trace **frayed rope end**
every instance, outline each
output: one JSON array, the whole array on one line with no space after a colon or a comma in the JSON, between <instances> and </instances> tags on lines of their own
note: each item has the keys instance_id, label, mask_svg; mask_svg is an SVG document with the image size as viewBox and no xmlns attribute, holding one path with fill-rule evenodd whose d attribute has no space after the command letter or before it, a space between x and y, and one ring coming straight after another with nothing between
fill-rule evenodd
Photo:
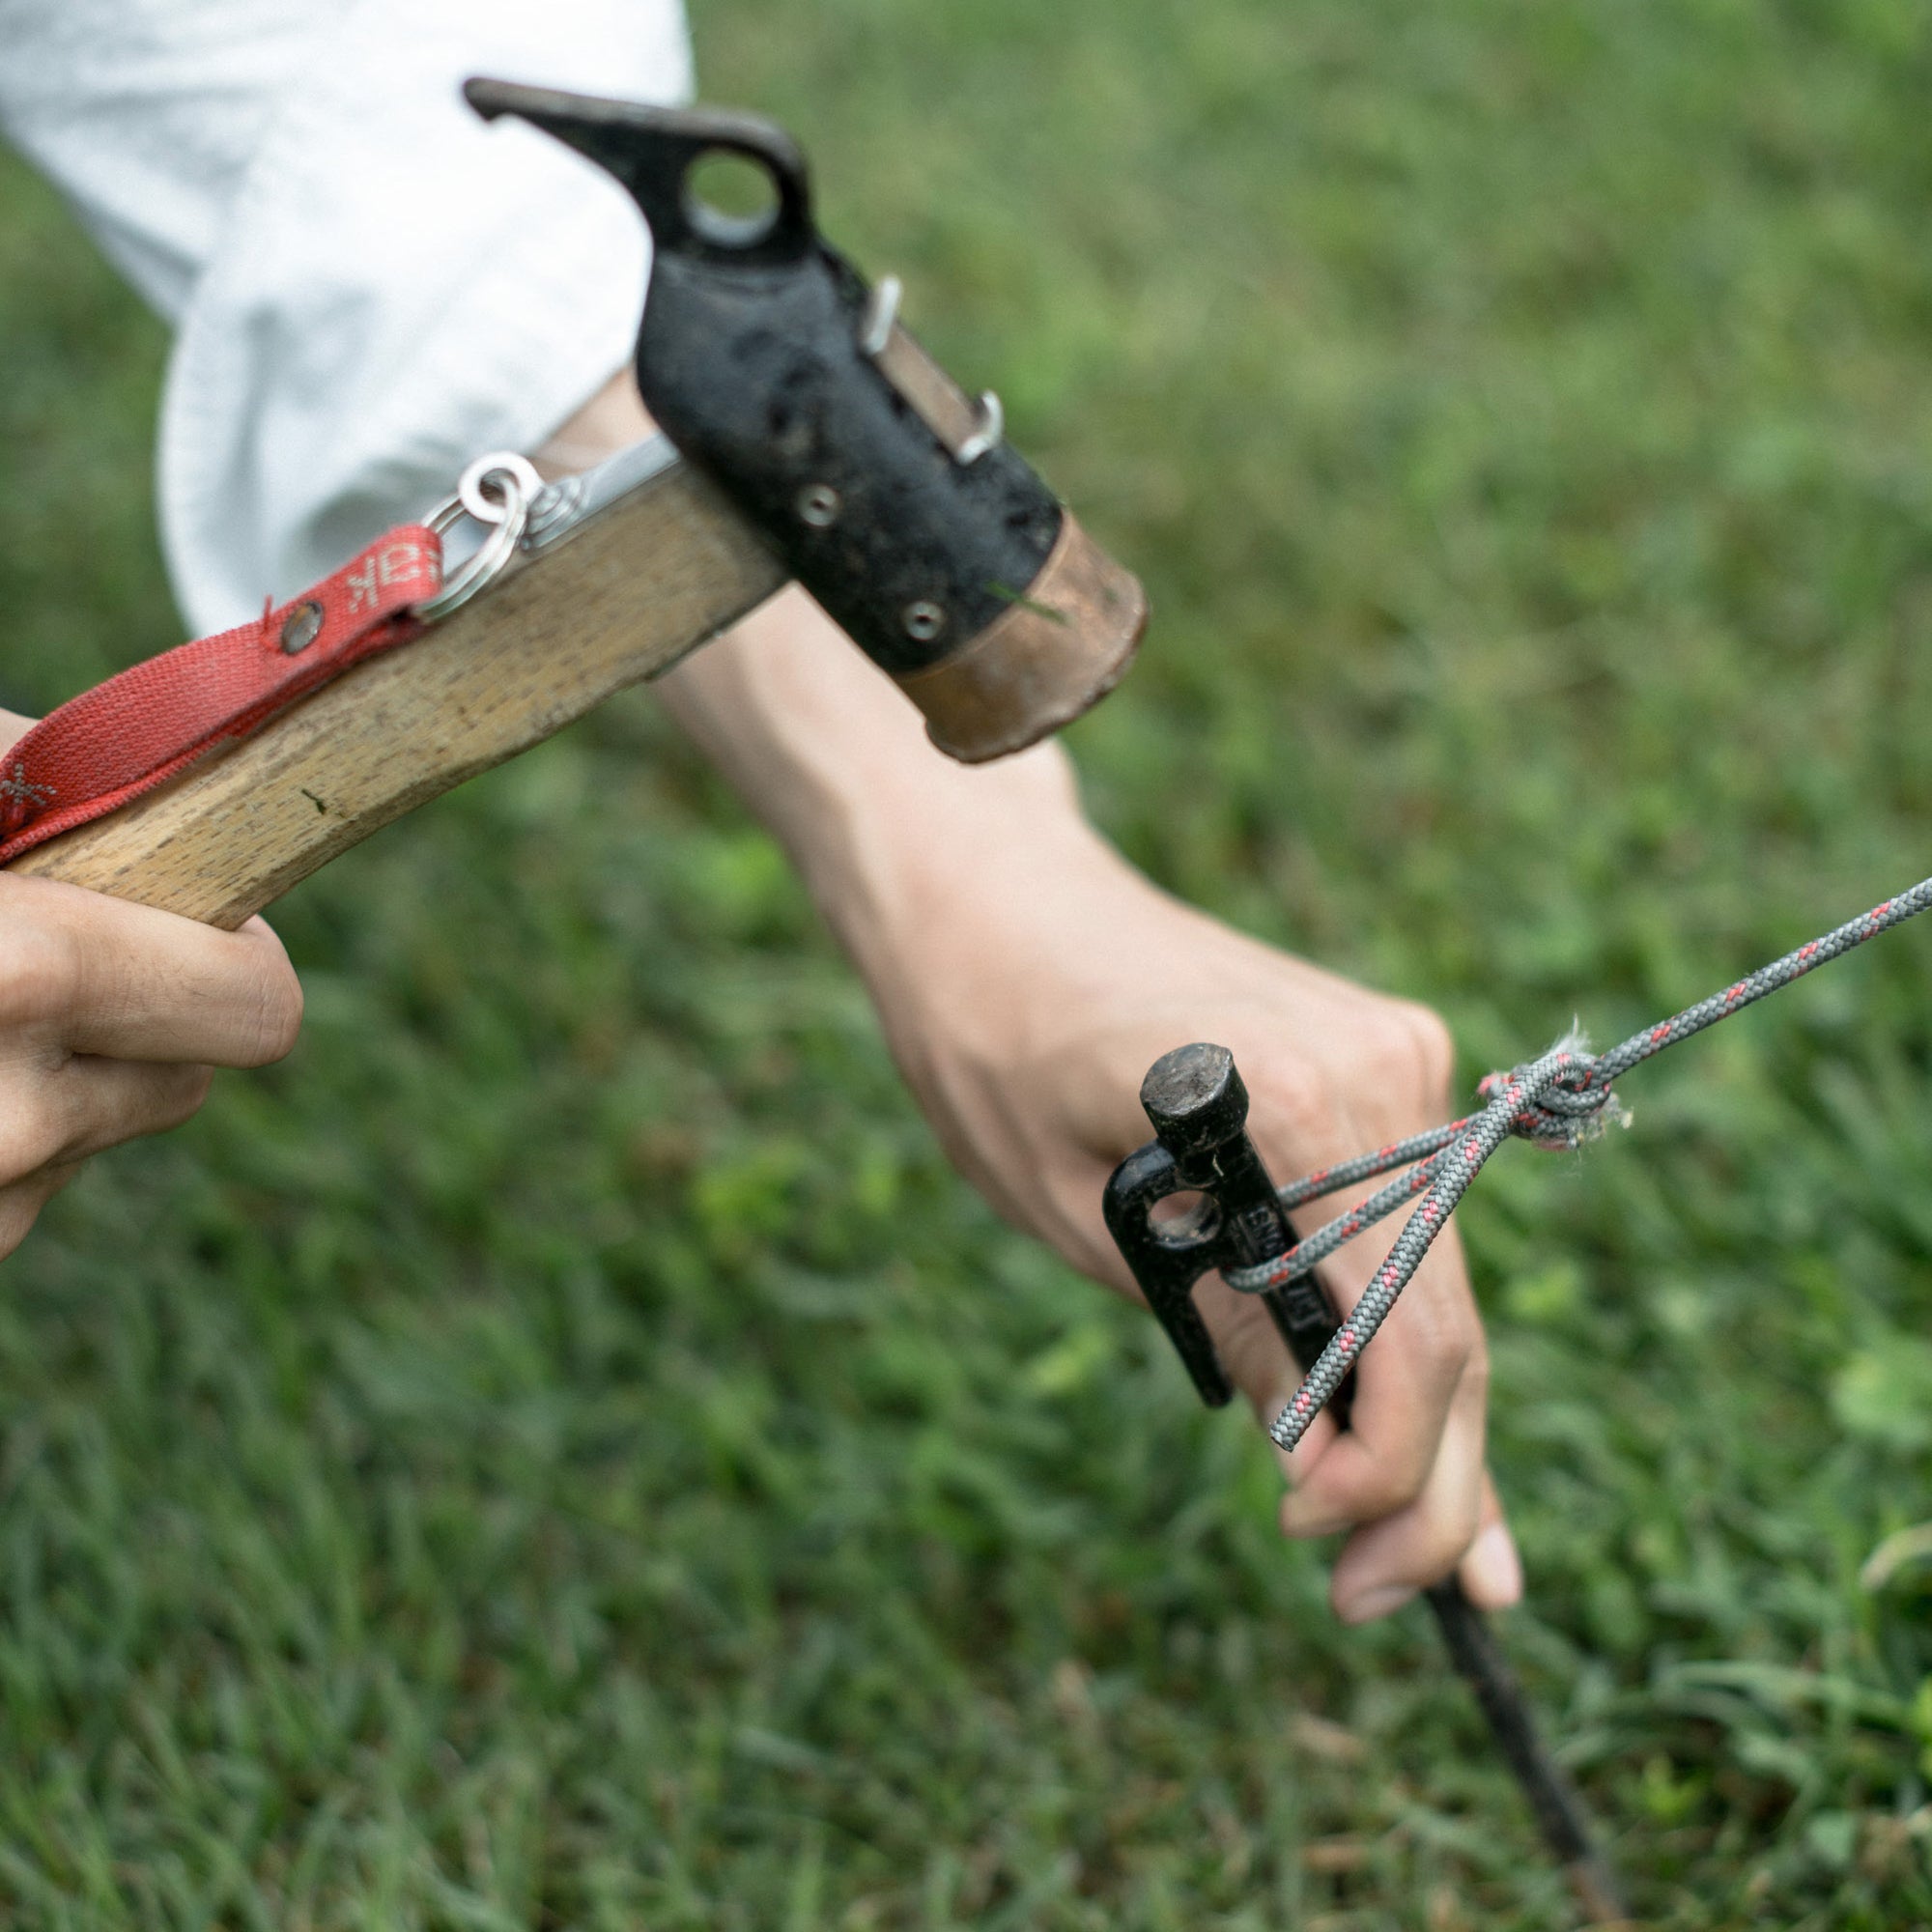
<instances>
[{"instance_id":1,"label":"frayed rope end","mask_svg":"<svg viewBox=\"0 0 1932 1932\"><path fill-rule=\"evenodd\" d=\"M1628 1128L1633 1119L1630 1109L1607 1088L1592 1092L1587 1084L1595 1060L1580 1023L1575 1022L1537 1061L1502 1073L1490 1073L1479 1085L1479 1094L1489 1100L1505 1082L1516 1081L1531 1086L1537 1097L1527 1100L1512 1123L1512 1133L1548 1151L1575 1151L1601 1137L1611 1126Z\"/></svg>"}]
</instances>

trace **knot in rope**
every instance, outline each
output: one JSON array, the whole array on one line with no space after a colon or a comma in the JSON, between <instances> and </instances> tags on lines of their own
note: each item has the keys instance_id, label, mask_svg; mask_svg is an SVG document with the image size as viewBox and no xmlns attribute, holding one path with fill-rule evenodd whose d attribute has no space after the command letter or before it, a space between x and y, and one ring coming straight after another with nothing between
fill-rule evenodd
<instances>
[{"instance_id":1,"label":"knot in rope","mask_svg":"<svg viewBox=\"0 0 1932 1932\"><path fill-rule=\"evenodd\" d=\"M1728 1017L1932 905L1932 879L1926 880L1629 1038L1602 1056L1593 1056L1575 1028L1539 1059L1483 1080L1481 1111L1313 1174L1278 1191L1287 1210L1370 1177L1406 1168L1396 1179L1269 1263L1223 1272L1228 1285L1246 1293L1267 1293L1309 1273L1339 1247L1402 1206L1412 1209L1387 1256L1268 1432L1278 1447L1292 1451L1388 1315L1481 1167L1506 1139L1517 1136L1548 1149L1574 1150L1631 1118L1610 1089L1634 1065Z\"/></svg>"},{"instance_id":2,"label":"knot in rope","mask_svg":"<svg viewBox=\"0 0 1932 1932\"><path fill-rule=\"evenodd\" d=\"M1579 1030L1573 1028L1539 1061L1489 1073L1478 1083L1477 1094L1488 1104L1509 1095L1519 1103L1509 1119L1509 1132L1548 1151L1574 1151L1600 1137L1611 1126L1628 1127L1632 1114L1612 1091L1610 1078L1600 1073L1604 1063L1587 1051L1587 1041Z\"/></svg>"}]
</instances>

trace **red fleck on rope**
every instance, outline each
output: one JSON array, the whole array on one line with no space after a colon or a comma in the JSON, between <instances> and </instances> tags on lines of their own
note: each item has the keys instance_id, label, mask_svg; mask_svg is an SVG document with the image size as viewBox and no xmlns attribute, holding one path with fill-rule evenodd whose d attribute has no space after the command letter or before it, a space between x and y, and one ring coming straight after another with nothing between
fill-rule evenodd
<instances>
[{"instance_id":1,"label":"red fleck on rope","mask_svg":"<svg viewBox=\"0 0 1932 1932\"><path fill-rule=\"evenodd\" d=\"M1225 1272L1230 1286L1253 1293L1305 1276L1337 1248L1418 1195L1423 1195L1380 1268L1292 1399L1269 1426L1270 1437L1285 1450L1293 1449L1382 1323L1476 1174L1506 1138L1519 1137L1550 1149L1573 1149L1627 1117L1611 1092L1612 1083L1637 1064L1714 1024L1932 905L1930 878L1655 1026L1643 1030L1602 1056L1591 1056L1575 1037L1565 1037L1535 1062L1485 1077L1478 1090L1486 1103L1478 1112L1292 1182L1279 1191L1287 1208L1402 1166L1411 1170L1317 1231L1271 1263Z\"/></svg>"}]
</instances>

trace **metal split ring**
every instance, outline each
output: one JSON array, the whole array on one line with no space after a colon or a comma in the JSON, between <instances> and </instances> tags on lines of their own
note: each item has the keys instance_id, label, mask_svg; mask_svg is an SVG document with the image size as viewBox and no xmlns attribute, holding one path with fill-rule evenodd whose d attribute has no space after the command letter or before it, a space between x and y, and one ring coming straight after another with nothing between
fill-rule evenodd
<instances>
[{"instance_id":1,"label":"metal split ring","mask_svg":"<svg viewBox=\"0 0 1932 1932\"><path fill-rule=\"evenodd\" d=\"M445 579L440 592L414 606L417 616L426 622L437 622L467 604L503 573L516 554L527 526L531 502L544 485L528 460L516 453L498 451L477 458L464 471L456 494L440 504L424 521L440 538L464 516L490 528L481 546Z\"/></svg>"}]
</instances>

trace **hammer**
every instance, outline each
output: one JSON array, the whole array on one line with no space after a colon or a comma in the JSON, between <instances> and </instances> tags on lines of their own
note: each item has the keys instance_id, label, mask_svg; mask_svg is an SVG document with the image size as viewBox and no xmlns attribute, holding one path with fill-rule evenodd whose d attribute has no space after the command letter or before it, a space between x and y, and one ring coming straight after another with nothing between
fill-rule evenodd
<instances>
[{"instance_id":1,"label":"hammer","mask_svg":"<svg viewBox=\"0 0 1932 1932\"><path fill-rule=\"evenodd\" d=\"M1250 1098L1230 1051L1216 1044L1195 1043L1173 1050L1152 1065L1139 1096L1157 1138L1124 1159L1110 1178L1103 1202L1106 1226L1206 1404L1225 1406L1236 1393L1192 1296L1195 1284L1209 1270L1263 1264L1287 1253L1296 1240L1279 1196L1246 1127ZM1424 1591L1453 1662L1476 1696L1498 1746L1591 1923L1623 1923L1630 1916L1615 1876L1594 1846L1579 1796L1538 1735L1526 1699L1485 1616L1453 1575ZM1310 1274L1260 1293L1291 1355L1303 1369L1318 1357L1340 1324L1321 1284ZM1161 1221L1154 1213L1161 1201L1185 1192L1202 1197L1189 1212ZM1346 1427L1353 1393L1352 1372L1329 1402L1329 1412Z\"/></svg>"},{"instance_id":2,"label":"hammer","mask_svg":"<svg viewBox=\"0 0 1932 1932\"><path fill-rule=\"evenodd\" d=\"M1126 669L1148 619L1141 584L1094 542L1008 441L997 397L969 397L899 323L897 280L870 285L815 229L805 158L784 131L749 114L656 107L477 79L465 94L482 116L520 115L612 173L652 229L655 261L634 361L641 397L665 431L593 471L542 488L514 456L465 480L468 505L521 469L526 483L485 547L500 569L485 589L408 643L362 663L130 803L24 852L13 865L231 928L379 826L553 734L619 689L664 670L796 578L923 713L934 744L965 762L997 758L1039 740L1097 702ZM706 202L699 170L722 156L758 170L771 191L764 215L732 217Z\"/></svg>"}]
</instances>

